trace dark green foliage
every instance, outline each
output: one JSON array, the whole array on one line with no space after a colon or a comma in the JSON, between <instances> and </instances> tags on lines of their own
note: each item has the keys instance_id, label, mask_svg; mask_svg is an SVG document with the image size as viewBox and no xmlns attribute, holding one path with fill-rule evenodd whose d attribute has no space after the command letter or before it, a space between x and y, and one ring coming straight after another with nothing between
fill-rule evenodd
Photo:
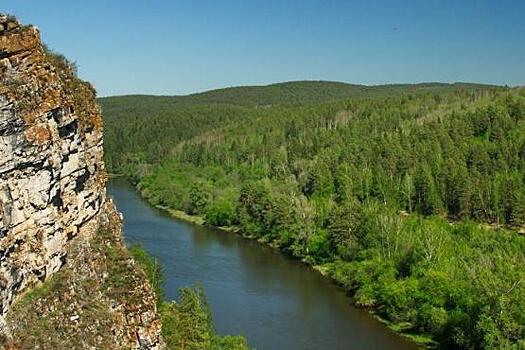
<instances>
[{"instance_id":1,"label":"dark green foliage","mask_svg":"<svg viewBox=\"0 0 525 350\"><path fill-rule=\"evenodd\" d=\"M523 174L513 173L507 175L502 179L501 190L501 209L503 213L503 218L505 222L518 225L525 222L525 193L523 190Z\"/></svg>"},{"instance_id":2,"label":"dark green foliage","mask_svg":"<svg viewBox=\"0 0 525 350\"><path fill-rule=\"evenodd\" d=\"M358 304L372 309L402 332L429 335L444 348L485 348L521 346L525 337L524 237L516 232L525 224L525 90L465 85L431 85L367 87L341 86L317 82L254 88L227 89L188 97L125 97L102 100L106 106L108 163L113 171L122 172L137 182L142 194L153 203L203 216L209 225L236 225L242 234L265 241L296 257L318 265L352 292ZM130 110L141 104L152 110ZM290 98L289 89L293 90L297 99Z\"/></svg>"},{"instance_id":3,"label":"dark green foliage","mask_svg":"<svg viewBox=\"0 0 525 350\"><path fill-rule=\"evenodd\" d=\"M414 184L414 202L418 211L424 215L438 214L440 208L439 199L435 185L435 182L430 168L425 164L417 168Z\"/></svg>"}]
</instances>

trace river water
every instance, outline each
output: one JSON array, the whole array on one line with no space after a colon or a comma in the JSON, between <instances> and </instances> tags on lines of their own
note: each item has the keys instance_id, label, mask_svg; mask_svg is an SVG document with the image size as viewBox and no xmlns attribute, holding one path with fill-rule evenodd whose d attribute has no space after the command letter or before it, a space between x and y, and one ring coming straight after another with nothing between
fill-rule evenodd
<instances>
[{"instance_id":1,"label":"river water","mask_svg":"<svg viewBox=\"0 0 525 350\"><path fill-rule=\"evenodd\" d=\"M415 345L390 331L363 310L355 308L343 290L305 265L254 241L245 239L237 235L179 221L152 207L142 200L129 184L120 180L113 180L109 187L109 194L115 199L118 209L124 214L124 236L127 243L139 243L152 255L159 259L164 271L166 281L164 288L167 299L176 299L179 287L202 285L209 301L217 330L221 334L242 334L247 338L250 345L258 350L405 350L418 349Z\"/></svg>"}]
</instances>

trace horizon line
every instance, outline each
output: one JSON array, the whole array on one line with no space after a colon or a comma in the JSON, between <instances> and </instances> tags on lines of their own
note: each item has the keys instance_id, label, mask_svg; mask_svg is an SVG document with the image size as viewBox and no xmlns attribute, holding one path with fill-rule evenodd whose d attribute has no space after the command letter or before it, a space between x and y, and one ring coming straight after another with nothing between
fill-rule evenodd
<instances>
[{"instance_id":1,"label":"horizon line","mask_svg":"<svg viewBox=\"0 0 525 350\"><path fill-rule=\"evenodd\" d=\"M489 87L512 88L512 89L524 87L525 85L508 85L506 84L502 85L498 84L464 81L456 81L452 82L448 81L422 81L410 83L404 82L392 82L376 84L364 84L333 80L312 79L310 80L306 79L304 80L288 80L270 83L266 83L245 85L231 85L182 94L150 94L137 92L137 93L114 94L96 96L96 98L124 97L133 96L173 97L185 97L223 90L239 88L266 87L277 85L295 83L331 83L349 85L357 87L373 87L388 86L411 85L438 84L447 85L465 84L466 85L477 85Z\"/></svg>"}]
</instances>

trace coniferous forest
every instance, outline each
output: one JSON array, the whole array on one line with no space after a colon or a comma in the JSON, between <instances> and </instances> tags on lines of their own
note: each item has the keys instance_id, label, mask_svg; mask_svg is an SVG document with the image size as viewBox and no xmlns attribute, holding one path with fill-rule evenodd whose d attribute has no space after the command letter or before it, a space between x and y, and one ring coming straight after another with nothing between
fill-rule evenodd
<instances>
[{"instance_id":1,"label":"coniferous forest","mask_svg":"<svg viewBox=\"0 0 525 350\"><path fill-rule=\"evenodd\" d=\"M257 239L315 266L347 289L358 305L371 310L395 329L431 346L454 349L520 349L525 345L525 89L469 84L441 84L391 85L370 87L326 82L297 82L258 87L232 88L185 96L124 96L99 99L105 119L106 163L111 173L125 175L152 204L202 217L207 225L232 227L244 236Z\"/></svg>"}]
</instances>

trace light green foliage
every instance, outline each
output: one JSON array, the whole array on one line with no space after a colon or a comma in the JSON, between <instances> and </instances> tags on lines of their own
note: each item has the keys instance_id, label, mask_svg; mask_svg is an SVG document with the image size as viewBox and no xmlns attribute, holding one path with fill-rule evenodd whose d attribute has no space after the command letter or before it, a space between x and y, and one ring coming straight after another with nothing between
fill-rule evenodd
<instances>
[{"instance_id":1,"label":"light green foliage","mask_svg":"<svg viewBox=\"0 0 525 350\"><path fill-rule=\"evenodd\" d=\"M517 346L525 336L525 248L524 237L516 232L525 222L525 90L471 85L445 85L387 86L371 88L334 85L318 82L314 84L293 83L263 88L226 89L188 97L128 97L104 99L109 166L136 181L141 192L153 203L203 216L209 225L236 225L242 234L265 241L312 264L318 264L353 294L358 304L370 308L398 330L414 335L427 334L442 347L472 349ZM140 103L151 110L139 112L131 111ZM292 99L289 90L299 98Z\"/></svg>"},{"instance_id":2,"label":"light green foliage","mask_svg":"<svg viewBox=\"0 0 525 350\"><path fill-rule=\"evenodd\" d=\"M189 191L189 196L188 201L185 206L185 210L188 214L193 215L203 214L206 208L209 204L211 200L211 194L206 183L202 182L196 182L198 183L193 183Z\"/></svg>"},{"instance_id":3,"label":"light green foliage","mask_svg":"<svg viewBox=\"0 0 525 350\"><path fill-rule=\"evenodd\" d=\"M328 239L326 231L322 229L318 229L315 233L310 239L308 243L307 249L308 255L312 258L314 263L322 263L330 257L330 248Z\"/></svg>"},{"instance_id":4,"label":"light green foliage","mask_svg":"<svg viewBox=\"0 0 525 350\"><path fill-rule=\"evenodd\" d=\"M206 207L204 219L206 224L214 226L229 226L233 225L236 221L234 202L234 198L225 196L217 198L210 204Z\"/></svg>"}]
</instances>

